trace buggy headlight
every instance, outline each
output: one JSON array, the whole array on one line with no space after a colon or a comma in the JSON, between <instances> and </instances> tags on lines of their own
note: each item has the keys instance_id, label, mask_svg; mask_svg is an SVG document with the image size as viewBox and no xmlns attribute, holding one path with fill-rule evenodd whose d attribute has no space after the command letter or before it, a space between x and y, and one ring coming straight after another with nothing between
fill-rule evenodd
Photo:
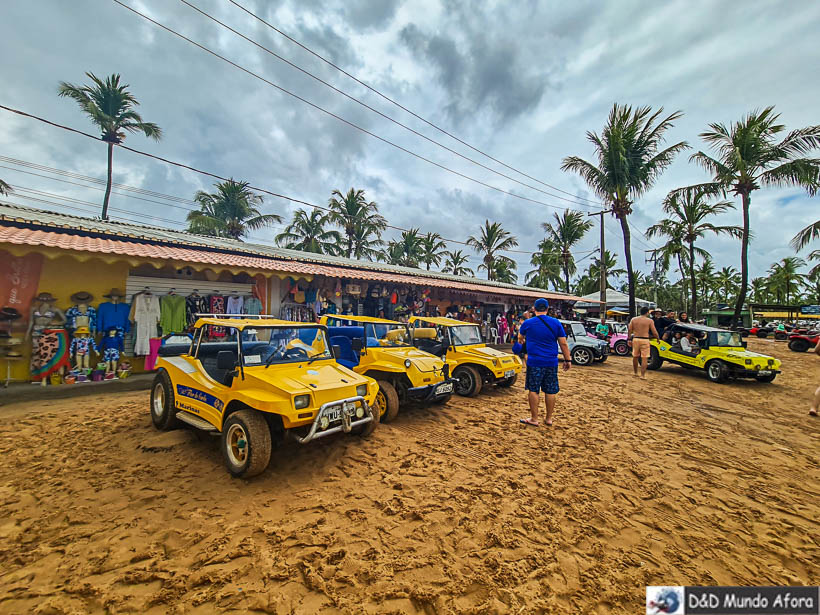
<instances>
[{"instance_id":1,"label":"buggy headlight","mask_svg":"<svg viewBox=\"0 0 820 615\"><path fill-rule=\"evenodd\" d=\"M363 385L358 385L356 388L356 395L358 396L365 397L367 394L367 384L361 384Z\"/></svg>"},{"instance_id":2,"label":"buggy headlight","mask_svg":"<svg viewBox=\"0 0 820 615\"><path fill-rule=\"evenodd\" d=\"M303 395L299 395L294 398L294 408L299 409L306 408L310 403L310 394L305 394Z\"/></svg>"},{"instance_id":3,"label":"buggy headlight","mask_svg":"<svg viewBox=\"0 0 820 615\"><path fill-rule=\"evenodd\" d=\"M745 364L749 365L752 364L752 360L747 358L746 360L745 358Z\"/></svg>"},{"instance_id":4,"label":"buggy headlight","mask_svg":"<svg viewBox=\"0 0 820 615\"><path fill-rule=\"evenodd\" d=\"M319 421L319 425L320 429L325 430L329 425L329 420L327 416L323 415L320 419Z\"/></svg>"},{"instance_id":5,"label":"buggy headlight","mask_svg":"<svg viewBox=\"0 0 820 615\"><path fill-rule=\"evenodd\" d=\"M404 362L404 366L407 370L408 369L411 367L412 363L410 359L406 359Z\"/></svg>"},{"instance_id":6,"label":"buggy headlight","mask_svg":"<svg viewBox=\"0 0 820 615\"><path fill-rule=\"evenodd\" d=\"M356 417L360 419L364 417L364 409L360 404L356 409Z\"/></svg>"}]
</instances>

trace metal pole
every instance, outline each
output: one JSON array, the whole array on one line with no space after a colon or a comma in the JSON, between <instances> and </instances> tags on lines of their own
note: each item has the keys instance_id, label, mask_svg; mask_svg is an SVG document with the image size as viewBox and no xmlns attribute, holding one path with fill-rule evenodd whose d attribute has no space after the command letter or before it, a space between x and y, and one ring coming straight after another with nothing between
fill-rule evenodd
<instances>
[{"instance_id":1,"label":"metal pole","mask_svg":"<svg viewBox=\"0 0 820 615\"><path fill-rule=\"evenodd\" d=\"M612 212L609 210L604 210L600 212L588 213L587 216L600 216L600 251L599 274L599 293L600 309L599 316L606 317L607 307L607 274L605 257L606 253L605 248L605 231L604 214Z\"/></svg>"}]
</instances>

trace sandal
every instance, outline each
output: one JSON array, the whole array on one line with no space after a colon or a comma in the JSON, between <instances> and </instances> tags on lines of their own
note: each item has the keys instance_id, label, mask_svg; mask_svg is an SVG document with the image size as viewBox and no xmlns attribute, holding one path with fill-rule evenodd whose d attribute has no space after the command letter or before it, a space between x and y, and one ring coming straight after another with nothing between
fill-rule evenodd
<instances>
[{"instance_id":1,"label":"sandal","mask_svg":"<svg viewBox=\"0 0 820 615\"><path fill-rule=\"evenodd\" d=\"M526 425L534 426L535 427L539 427L539 423L535 421L534 421L530 418L526 418L524 419L520 419L520 423Z\"/></svg>"}]
</instances>

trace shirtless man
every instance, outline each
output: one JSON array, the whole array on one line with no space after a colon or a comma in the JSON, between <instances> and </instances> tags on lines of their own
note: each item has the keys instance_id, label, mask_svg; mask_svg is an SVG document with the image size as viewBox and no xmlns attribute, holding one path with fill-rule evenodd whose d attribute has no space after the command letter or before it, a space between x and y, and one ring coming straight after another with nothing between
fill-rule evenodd
<instances>
[{"instance_id":1,"label":"shirtless man","mask_svg":"<svg viewBox=\"0 0 820 615\"><path fill-rule=\"evenodd\" d=\"M817 417L820 410L820 386L815 391L814 399L811 407L809 413L812 416ZM820 343L819 341L816 347L815 346L814 352L818 355L820 355Z\"/></svg>"},{"instance_id":2,"label":"shirtless man","mask_svg":"<svg viewBox=\"0 0 820 615\"><path fill-rule=\"evenodd\" d=\"M641 372L641 378L646 379L647 364L650 356L650 337L658 340L658 334L653 321L647 315L649 311L648 307L644 306L640 310L641 315L630 320L628 328L628 344L632 349L633 376L638 377L639 358L643 358L640 364Z\"/></svg>"}]
</instances>

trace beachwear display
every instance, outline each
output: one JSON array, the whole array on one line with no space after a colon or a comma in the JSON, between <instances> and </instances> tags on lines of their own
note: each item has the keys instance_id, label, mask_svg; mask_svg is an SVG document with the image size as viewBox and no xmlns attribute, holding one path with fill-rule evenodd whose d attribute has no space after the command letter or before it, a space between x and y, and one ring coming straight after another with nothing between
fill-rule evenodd
<instances>
[{"instance_id":1,"label":"beachwear display","mask_svg":"<svg viewBox=\"0 0 820 615\"><path fill-rule=\"evenodd\" d=\"M244 299L242 296L232 295L227 298L226 305L226 314L243 314Z\"/></svg>"},{"instance_id":2,"label":"beachwear display","mask_svg":"<svg viewBox=\"0 0 820 615\"><path fill-rule=\"evenodd\" d=\"M195 323L197 318L195 315L199 313L209 313L209 303L206 297L205 297L195 293L186 297L186 319L188 327L192 327Z\"/></svg>"},{"instance_id":3,"label":"beachwear display","mask_svg":"<svg viewBox=\"0 0 820 615\"><path fill-rule=\"evenodd\" d=\"M163 334L175 333L184 331L187 327L186 307L187 303L185 297L175 294L169 294L162 297L160 301L161 309L159 325L162 329Z\"/></svg>"},{"instance_id":4,"label":"beachwear display","mask_svg":"<svg viewBox=\"0 0 820 615\"><path fill-rule=\"evenodd\" d=\"M214 295L209 296L209 312L215 314L225 314L225 300L224 296ZM226 329L223 327L213 326L209 326L208 336L213 337L225 337L226 333Z\"/></svg>"},{"instance_id":5,"label":"beachwear display","mask_svg":"<svg viewBox=\"0 0 820 615\"><path fill-rule=\"evenodd\" d=\"M80 327L87 327L92 334L97 332L98 316L97 310L93 306L86 305L84 310L77 304L65 311L66 321L65 326L73 335L73 331Z\"/></svg>"},{"instance_id":6,"label":"beachwear display","mask_svg":"<svg viewBox=\"0 0 820 615\"><path fill-rule=\"evenodd\" d=\"M251 297L244 301L244 313L250 315L257 315L261 314L263 308L262 303L257 297Z\"/></svg>"},{"instance_id":7,"label":"beachwear display","mask_svg":"<svg viewBox=\"0 0 820 615\"><path fill-rule=\"evenodd\" d=\"M37 381L49 378L51 374L58 372L65 367L70 367L68 335L66 329L59 329L43 328L37 336L32 337L32 345L31 368L32 380Z\"/></svg>"},{"instance_id":8,"label":"beachwear display","mask_svg":"<svg viewBox=\"0 0 820 615\"><path fill-rule=\"evenodd\" d=\"M124 339L121 332L117 330L117 333L113 336L106 334L101 341L99 346L102 353L102 360L106 362L114 361L118 361L124 349Z\"/></svg>"},{"instance_id":9,"label":"beachwear display","mask_svg":"<svg viewBox=\"0 0 820 615\"><path fill-rule=\"evenodd\" d=\"M99 305L96 312L97 320L97 331L106 331L112 328L119 329L126 333L130 331L130 326L129 315L131 308L130 304L126 303L104 302Z\"/></svg>"},{"instance_id":10,"label":"beachwear display","mask_svg":"<svg viewBox=\"0 0 820 615\"><path fill-rule=\"evenodd\" d=\"M157 337L157 326L160 320L161 312L160 302L158 297L150 293L141 293L134 296L132 304L133 321L135 325L135 336L134 354L140 356L147 355L150 351L149 340L153 337Z\"/></svg>"},{"instance_id":11,"label":"beachwear display","mask_svg":"<svg viewBox=\"0 0 820 615\"><path fill-rule=\"evenodd\" d=\"M74 337L70 344L70 353L77 357L85 356L85 355L90 354L91 350L98 352L98 348L93 338L89 337Z\"/></svg>"}]
</instances>

